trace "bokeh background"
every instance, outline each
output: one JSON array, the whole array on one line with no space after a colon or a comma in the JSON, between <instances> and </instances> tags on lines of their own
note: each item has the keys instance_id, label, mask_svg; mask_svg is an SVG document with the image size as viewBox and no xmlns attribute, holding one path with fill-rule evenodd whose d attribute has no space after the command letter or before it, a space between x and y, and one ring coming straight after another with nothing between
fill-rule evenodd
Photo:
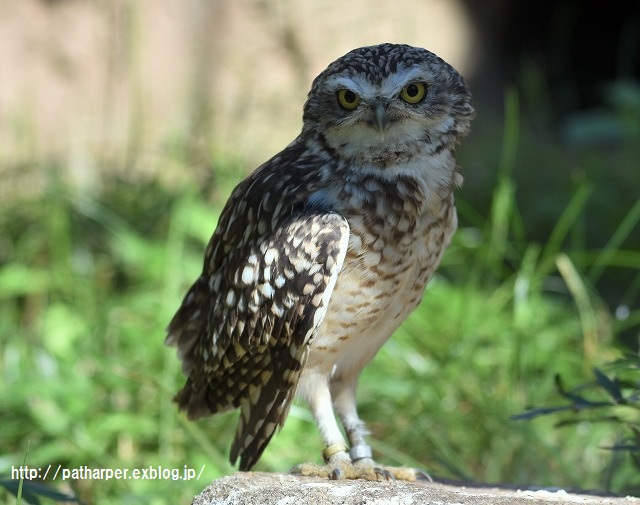
<instances>
[{"instance_id":1,"label":"bokeh background","mask_svg":"<svg viewBox=\"0 0 640 505\"><path fill-rule=\"evenodd\" d=\"M637 409L616 408L607 422L591 423L581 414L513 421L526 408L566 404L555 383L558 373L567 389L593 381L592 369L639 350L640 311L640 5L621 0L605 8L578 1L358 0L343 2L308 0L0 0L0 455L0 482L10 489L11 466L54 467L204 469L199 480L46 481L47 488L71 494L88 503L185 503L215 478L234 471L226 460L237 414L189 423L170 402L183 380L173 350L163 347L164 329L201 267L202 253L227 196L240 179L292 140L300 130L302 106L313 77L335 58L355 47L388 41L424 46L454 65L469 80L478 115L458 154L466 184L457 196L461 227L421 305L362 375L360 408L370 427L377 458L384 463L414 465L443 478L636 492L640 484L632 453L605 449L624 442L638 422ZM320 441L308 411L296 405L282 433L272 441L256 470L284 471L302 460L320 460ZM0 487L0 500L16 502ZM624 380L638 384L637 370Z\"/></svg>"}]
</instances>

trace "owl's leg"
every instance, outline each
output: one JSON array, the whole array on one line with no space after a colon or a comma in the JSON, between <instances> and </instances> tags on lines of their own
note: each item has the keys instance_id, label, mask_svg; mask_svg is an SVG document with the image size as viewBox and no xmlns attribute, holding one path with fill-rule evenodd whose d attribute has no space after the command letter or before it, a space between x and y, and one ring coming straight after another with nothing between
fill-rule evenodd
<instances>
[{"instance_id":1,"label":"owl's leg","mask_svg":"<svg viewBox=\"0 0 640 505\"><path fill-rule=\"evenodd\" d=\"M373 475L378 479L415 481L417 479L432 479L425 471L404 467L387 467L376 464L372 457L372 451L365 438L369 433L364 423L358 416L356 394L357 376L347 379L339 379L332 382L333 403L335 410L342 422L351 446L349 453L354 467L362 474L360 478L369 478Z\"/></svg>"},{"instance_id":2,"label":"owl's leg","mask_svg":"<svg viewBox=\"0 0 640 505\"><path fill-rule=\"evenodd\" d=\"M372 459L371 449L364 439L368 432L357 414L355 389L358 378L346 380L334 380L329 387L328 378L310 371L299 385L299 394L306 399L313 414L325 445L323 452L325 465L306 463L295 466L289 472L307 476L312 476L332 479L401 480L414 481L427 475L422 472L409 468L384 467L376 464ZM342 422L351 446L349 451L334 415L334 407Z\"/></svg>"},{"instance_id":3,"label":"owl's leg","mask_svg":"<svg viewBox=\"0 0 640 505\"><path fill-rule=\"evenodd\" d=\"M355 478L347 476L352 474L352 465L347 446L338 425L333 412L330 389L326 378L317 375L312 378L301 383L299 393L306 398L316 422L325 445L323 456L326 465L322 466L311 463L303 463L292 468L289 472L309 476L314 476L334 479Z\"/></svg>"},{"instance_id":4,"label":"owl's leg","mask_svg":"<svg viewBox=\"0 0 640 505\"><path fill-rule=\"evenodd\" d=\"M343 425L351 446L350 454L353 463L361 462L365 464L372 462L372 451L365 438L369 433L364 423L358 416L356 394L357 378L355 376L346 380L342 378L332 381L333 406Z\"/></svg>"}]
</instances>

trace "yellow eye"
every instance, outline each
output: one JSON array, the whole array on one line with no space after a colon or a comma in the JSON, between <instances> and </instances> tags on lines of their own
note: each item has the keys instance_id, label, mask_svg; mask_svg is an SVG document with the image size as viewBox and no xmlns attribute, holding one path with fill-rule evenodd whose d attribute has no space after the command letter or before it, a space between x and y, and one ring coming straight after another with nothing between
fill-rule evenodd
<instances>
[{"instance_id":1,"label":"yellow eye","mask_svg":"<svg viewBox=\"0 0 640 505\"><path fill-rule=\"evenodd\" d=\"M406 102L410 104L416 104L422 101L426 95L427 87L426 83L418 82L417 83L413 83L406 86L401 90L400 97Z\"/></svg>"},{"instance_id":2,"label":"yellow eye","mask_svg":"<svg viewBox=\"0 0 640 505\"><path fill-rule=\"evenodd\" d=\"M338 102L341 107L347 110L354 110L360 103L360 97L352 91L348 89L340 89L337 93Z\"/></svg>"}]
</instances>

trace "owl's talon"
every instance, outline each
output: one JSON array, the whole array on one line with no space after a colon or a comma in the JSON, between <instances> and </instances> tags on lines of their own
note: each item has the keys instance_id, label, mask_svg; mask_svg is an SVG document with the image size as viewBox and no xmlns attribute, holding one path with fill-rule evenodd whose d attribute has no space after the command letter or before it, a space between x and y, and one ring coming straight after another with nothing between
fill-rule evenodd
<instances>
[{"instance_id":1,"label":"owl's talon","mask_svg":"<svg viewBox=\"0 0 640 505\"><path fill-rule=\"evenodd\" d=\"M382 467L373 467L373 472L378 476L382 477L382 480L391 481L395 481L396 479L394 475L389 471L386 469Z\"/></svg>"},{"instance_id":2,"label":"owl's talon","mask_svg":"<svg viewBox=\"0 0 640 505\"><path fill-rule=\"evenodd\" d=\"M331 472L330 476L330 480L341 480L342 475L342 471L338 468L334 468Z\"/></svg>"},{"instance_id":3,"label":"owl's talon","mask_svg":"<svg viewBox=\"0 0 640 505\"><path fill-rule=\"evenodd\" d=\"M425 471L418 469L413 469L415 473L416 479L417 480L427 480L432 483L434 482L433 478L430 475L430 474Z\"/></svg>"}]
</instances>

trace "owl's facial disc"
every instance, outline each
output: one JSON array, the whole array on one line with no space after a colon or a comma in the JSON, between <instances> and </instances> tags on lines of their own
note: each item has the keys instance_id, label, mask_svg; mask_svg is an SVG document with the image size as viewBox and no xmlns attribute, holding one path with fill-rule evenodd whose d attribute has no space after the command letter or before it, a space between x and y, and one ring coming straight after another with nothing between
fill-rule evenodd
<instances>
[{"instance_id":1,"label":"owl's facial disc","mask_svg":"<svg viewBox=\"0 0 640 505\"><path fill-rule=\"evenodd\" d=\"M337 103L342 113L335 115L338 123L363 123L383 134L387 128L393 126L392 122L406 119L418 111L414 110L425 98L429 86L414 72L404 73L402 80L395 75L391 76L375 84L360 76L338 76L330 84L330 88L336 88Z\"/></svg>"},{"instance_id":2,"label":"owl's facial disc","mask_svg":"<svg viewBox=\"0 0 640 505\"><path fill-rule=\"evenodd\" d=\"M429 93L428 76L419 67L390 75L377 82L371 82L365 75L338 75L327 79L325 101L322 110L327 113L319 118L324 125L325 137L331 147L345 157L367 163L380 163L385 165L391 161L396 162L401 159L406 159L416 152L416 145L420 143L441 119L429 114L427 100Z\"/></svg>"},{"instance_id":3,"label":"owl's facial disc","mask_svg":"<svg viewBox=\"0 0 640 505\"><path fill-rule=\"evenodd\" d=\"M389 162L409 157L409 153L416 153L415 145L425 133L425 116L418 111L410 110L414 106L398 103L398 100L382 96L361 96L359 106L351 111L346 111L341 115L326 128L325 137L329 144L344 157L367 163L381 163L385 165Z\"/></svg>"}]
</instances>

